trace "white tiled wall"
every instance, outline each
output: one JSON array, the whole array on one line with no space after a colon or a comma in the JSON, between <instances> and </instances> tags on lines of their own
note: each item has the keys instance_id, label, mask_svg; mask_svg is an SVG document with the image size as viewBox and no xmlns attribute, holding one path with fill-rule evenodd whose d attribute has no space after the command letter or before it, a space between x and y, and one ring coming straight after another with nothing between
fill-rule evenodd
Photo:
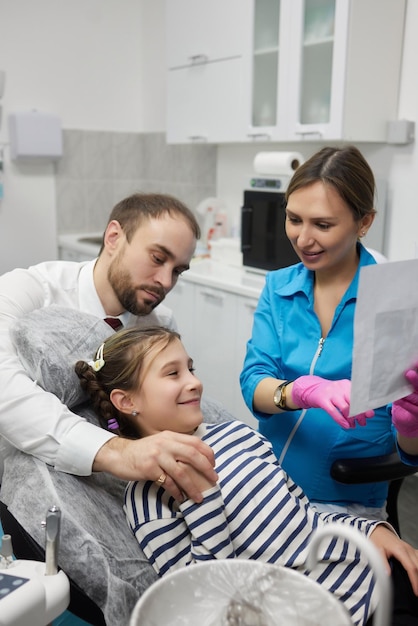
<instances>
[{"instance_id":1,"label":"white tiled wall","mask_svg":"<svg viewBox=\"0 0 418 626\"><path fill-rule=\"evenodd\" d=\"M194 210L202 199L216 195L216 167L217 147L212 145L166 145L165 133L129 133L97 131L64 130L64 156L56 165L57 234L99 231L103 230L112 207L123 198L137 191L166 193L176 196Z\"/></svg>"}]
</instances>

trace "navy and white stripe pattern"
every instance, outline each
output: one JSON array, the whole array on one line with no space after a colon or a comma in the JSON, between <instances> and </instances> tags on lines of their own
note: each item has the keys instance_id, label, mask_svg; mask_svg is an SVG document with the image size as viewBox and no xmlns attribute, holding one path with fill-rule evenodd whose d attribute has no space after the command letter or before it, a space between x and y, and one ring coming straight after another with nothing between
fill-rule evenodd
<instances>
[{"instance_id":1,"label":"navy and white stripe pattern","mask_svg":"<svg viewBox=\"0 0 418 626\"><path fill-rule=\"evenodd\" d=\"M278 463L269 442L250 427L238 421L219 424L202 424L196 432L214 451L219 479L216 486L204 492L204 500L200 505L188 500L180 504L155 483L133 482L128 485L125 498L125 510L129 524L147 558L160 576L184 566L205 560L235 558L256 559L294 568L319 582L338 597L350 612L354 624L364 624L375 606L375 597L371 601L373 587L372 576L366 563L355 548L342 538L325 541L321 548L322 560L312 573L304 568L309 538L314 529L329 522L338 521L355 527L368 536L377 523L343 514L314 512L301 488L294 483Z\"/></svg>"}]
</instances>

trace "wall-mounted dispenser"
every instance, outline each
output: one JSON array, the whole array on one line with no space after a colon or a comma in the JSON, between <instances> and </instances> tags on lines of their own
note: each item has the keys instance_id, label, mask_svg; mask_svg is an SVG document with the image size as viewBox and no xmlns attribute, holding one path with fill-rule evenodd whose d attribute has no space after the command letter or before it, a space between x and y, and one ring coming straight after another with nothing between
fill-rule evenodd
<instances>
[{"instance_id":1,"label":"wall-mounted dispenser","mask_svg":"<svg viewBox=\"0 0 418 626\"><path fill-rule=\"evenodd\" d=\"M5 82L5 77L6 75L4 71L0 70L0 99L2 98L4 94Z\"/></svg>"},{"instance_id":2,"label":"wall-mounted dispenser","mask_svg":"<svg viewBox=\"0 0 418 626\"><path fill-rule=\"evenodd\" d=\"M32 159L36 158L49 159L56 159L62 156L62 136L61 121L56 115L34 111L27 112L13 113L9 115L9 133L11 157L13 160L20 159Z\"/></svg>"},{"instance_id":3,"label":"wall-mounted dispenser","mask_svg":"<svg viewBox=\"0 0 418 626\"><path fill-rule=\"evenodd\" d=\"M4 161L3 148L0 144L0 200L2 200L4 195L4 185L3 181L4 175Z\"/></svg>"},{"instance_id":4,"label":"wall-mounted dispenser","mask_svg":"<svg viewBox=\"0 0 418 626\"><path fill-rule=\"evenodd\" d=\"M0 70L0 101L4 94L5 82L5 76L6 76L4 71ZM0 128L1 130L2 114L2 107L0 104Z\"/></svg>"}]
</instances>

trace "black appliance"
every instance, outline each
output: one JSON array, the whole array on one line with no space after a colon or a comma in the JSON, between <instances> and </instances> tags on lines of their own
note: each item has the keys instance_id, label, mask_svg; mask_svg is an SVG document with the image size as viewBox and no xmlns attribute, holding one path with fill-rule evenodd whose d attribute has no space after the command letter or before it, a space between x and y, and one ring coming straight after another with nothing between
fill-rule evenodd
<instances>
[{"instance_id":1,"label":"black appliance","mask_svg":"<svg viewBox=\"0 0 418 626\"><path fill-rule=\"evenodd\" d=\"M286 235L285 228L285 196L281 179L260 178L251 180L252 189L244 191L244 201L241 211L241 249L243 256L243 267L267 271L282 268L297 263L299 259Z\"/></svg>"}]
</instances>

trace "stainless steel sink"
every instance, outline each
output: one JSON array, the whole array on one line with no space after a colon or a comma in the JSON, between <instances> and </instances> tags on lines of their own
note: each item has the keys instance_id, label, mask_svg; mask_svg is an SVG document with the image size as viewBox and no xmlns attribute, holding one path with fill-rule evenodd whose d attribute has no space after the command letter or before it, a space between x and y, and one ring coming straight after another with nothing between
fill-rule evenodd
<instances>
[{"instance_id":1,"label":"stainless steel sink","mask_svg":"<svg viewBox=\"0 0 418 626\"><path fill-rule=\"evenodd\" d=\"M103 238L102 236L88 236L84 237L81 237L77 240L81 243L86 243L95 245L99 245L101 246Z\"/></svg>"}]
</instances>

